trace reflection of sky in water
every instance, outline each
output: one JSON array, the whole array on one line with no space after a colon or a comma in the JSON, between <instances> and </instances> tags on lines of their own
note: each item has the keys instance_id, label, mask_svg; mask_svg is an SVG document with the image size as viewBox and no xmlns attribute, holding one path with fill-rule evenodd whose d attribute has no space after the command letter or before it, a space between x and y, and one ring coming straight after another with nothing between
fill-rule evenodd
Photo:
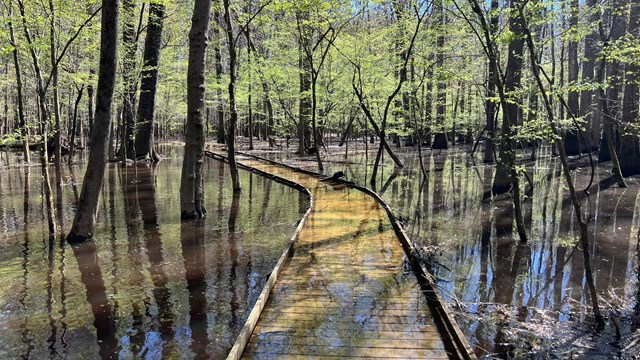
<instances>
[{"instance_id":1,"label":"reflection of sky in water","mask_svg":"<svg viewBox=\"0 0 640 360\"><path fill-rule=\"evenodd\" d=\"M421 246L434 245L438 246L435 274L444 295L453 294L467 305L471 313L490 317L496 307L479 305L502 301L514 306L511 321L516 321L517 307L524 306L555 310L559 321L571 319L570 312L581 310L579 305L590 305L584 274L582 254L580 250L572 252L572 240L578 237L578 228L563 180L557 176L560 166L556 159L550 156L550 149L542 148L537 161L524 165L535 185L533 198L525 202L524 215L531 241L518 252L518 235L510 229L510 197L507 201L482 204L481 198L494 168L484 166L480 159L473 164L466 153L456 150L434 157L429 150L425 151L425 165L430 175L423 185L418 159L412 149L397 150L406 166L394 175L392 161L386 156L376 187L395 212L405 220L407 234ZM583 201L583 209L590 219L592 267L598 292L606 297L610 288L623 298L634 298L637 285L635 246L640 219L640 185L637 178L630 178L628 190L610 187L602 191L591 191L591 196ZM364 154L349 155L348 164L344 164L344 150L331 149L333 154L325 160L326 174L344 170L348 180L371 187L365 177L370 175L375 153L369 153L369 166L365 167ZM480 342L491 354L494 340L499 338L494 320L491 328L472 320L460 322L472 343ZM587 169L573 172L577 189L581 190L590 181ZM610 176L610 165L606 164L597 169L595 184ZM483 236L483 226L488 231Z\"/></svg>"},{"instance_id":2,"label":"reflection of sky in water","mask_svg":"<svg viewBox=\"0 0 640 360\"><path fill-rule=\"evenodd\" d=\"M94 250L85 255L103 276L94 283L84 283L75 255L68 246L61 247L55 238L50 258L48 248L49 242L42 210L40 170L38 166L3 169L0 173L0 326L4 329L0 352L8 358L27 356L40 359L55 356L48 348L53 348L61 356L96 358L104 342L97 342L92 309L87 299L87 285L92 299L106 298L113 316L104 320L114 326L117 355L127 358L138 357L157 359L180 355L220 358L226 355L273 266L282 252L300 216L298 205L301 195L295 190L243 171L239 173L244 190L240 197L235 232L228 232L232 199L226 166L212 160L205 161L205 182L207 215L201 233L181 230L179 215L179 183L181 167L180 148L162 148L160 152L169 156L157 165L153 175L146 166L123 168L114 163L107 167L100 204ZM67 167L63 167L63 229L68 230L73 217L75 196L80 189L75 186L83 177L82 166ZM190 324L194 307L205 314L203 324ZM205 342L196 345L194 339ZM28 193L23 191L28 182Z\"/></svg>"}]
</instances>

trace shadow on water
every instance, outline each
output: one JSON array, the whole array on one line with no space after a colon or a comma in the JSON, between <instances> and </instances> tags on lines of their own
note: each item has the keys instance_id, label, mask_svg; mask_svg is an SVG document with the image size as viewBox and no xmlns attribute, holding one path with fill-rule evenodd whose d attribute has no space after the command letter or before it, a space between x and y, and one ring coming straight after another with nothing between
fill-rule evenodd
<instances>
[{"instance_id":1,"label":"shadow on water","mask_svg":"<svg viewBox=\"0 0 640 360\"><path fill-rule=\"evenodd\" d=\"M0 326L4 331L0 346L0 354L6 358L224 358L241 328L267 277L286 245L300 216L297 206L291 207L299 198L298 191L241 171L241 182L246 192L233 198L225 164L209 160L204 164L207 175L205 182L207 207L215 210L203 221L182 223L179 219L179 180L181 168L181 149L167 146L163 151L169 157L156 166L108 166L97 218L98 224L93 241L73 247L55 238L49 238L42 201L40 167L14 166L17 157L2 154L9 166L0 172ZM62 192L55 199L62 211L58 212L58 222L69 226L75 211L78 191L76 181L83 176L83 165L64 167Z\"/></svg>"}]
</instances>

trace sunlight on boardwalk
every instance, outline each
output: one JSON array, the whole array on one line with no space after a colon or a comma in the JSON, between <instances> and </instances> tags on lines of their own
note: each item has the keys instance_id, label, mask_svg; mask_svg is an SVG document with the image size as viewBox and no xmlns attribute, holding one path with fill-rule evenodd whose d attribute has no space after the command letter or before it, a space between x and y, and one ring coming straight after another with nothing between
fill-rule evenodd
<instances>
[{"instance_id":1,"label":"sunlight on boardwalk","mask_svg":"<svg viewBox=\"0 0 640 360\"><path fill-rule=\"evenodd\" d=\"M404 253L385 212L373 198L357 190L322 182L311 176L260 162L243 160L242 163L296 182L306 187L314 198L314 207L303 228L295 248L295 253L281 273L243 355L246 358L331 358L335 357L374 358L449 358L428 307L413 273L403 267Z\"/></svg>"}]
</instances>

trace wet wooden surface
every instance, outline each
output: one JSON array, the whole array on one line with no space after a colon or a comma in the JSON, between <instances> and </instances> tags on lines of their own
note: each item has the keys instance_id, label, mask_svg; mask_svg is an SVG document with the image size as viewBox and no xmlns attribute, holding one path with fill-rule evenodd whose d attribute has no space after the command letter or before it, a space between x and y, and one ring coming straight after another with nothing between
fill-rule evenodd
<instances>
[{"instance_id":1,"label":"wet wooden surface","mask_svg":"<svg viewBox=\"0 0 640 360\"><path fill-rule=\"evenodd\" d=\"M432 359L449 357L424 297L413 273L405 266L403 250L385 212L373 198L355 189L320 181L315 177L278 166L241 158L241 163L298 183L309 189L314 199L313 207L294 247L295 251L281 273L244 351L243 358L269 359L274 358L409 358Z\"/></svg>"}]
</instances>

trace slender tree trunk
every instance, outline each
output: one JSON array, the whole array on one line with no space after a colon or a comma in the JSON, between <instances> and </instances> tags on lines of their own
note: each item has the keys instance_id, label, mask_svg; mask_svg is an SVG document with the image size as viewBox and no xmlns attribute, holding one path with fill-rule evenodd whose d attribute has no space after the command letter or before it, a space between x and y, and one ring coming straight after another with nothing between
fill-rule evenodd
<instances>
[{"instance_id":1,"label":"slender tree trunk","mask_svg":"<svg viewBox=\"0 0 640 360\"><path fill-rule=\"evenodd\" d=\"M436 124L441 127L435 134L432 146L435 149L448 149L449 145L449 140L447 136L447 129L445 122L447 95L447 83L443 77L444 67L444 50L445 40L444 27L445 23L444 12L444 0L441 0L439 4L435 6L434 12L436 12L434 16L439 29L436 41L436 62L438 70L438 78L436 88Z\"/></svg>"},{"instance_id":2,"label":"slender tree trunk","mask_svg":"<svg viewBox=\"0 0 640 360\"><path fill-rule=\"evenodd\" d=\"M116 78L117 60L119 0L102 0L101 40L100 51L100 61L95 118L88 163L92 165L86 171L76 213L71 230L67 237L67 242L76 243L92 238L94 232L99 198L103 182L106 163L109 137L109 130L111 123L111 109Z\"/></svg>"},{"instance_id":3,"label":"slender tree trunk","mask_svg":"<svg viewBox=\"0 0 640 360\"><path fill-rule=\"evenodd\" d=\"M484 151L484 163L491 163L495 161L494 157L495 149L494 141L495 131L495 124L497 108L496 95L496 79L498 69L496 67L497 59L490 60L488 65L487 86L487 98L485 101L486 127L486 139ZM498 30L499 16L499 0L491 0L491 7L490 28L491 34L495 34Z\"/></svg>"},{"instance_id":4,"label":"slender tree trunk","mask_svg":"<svg viewBox=\"0 0 640 360\"><path fill-rule=\"evenodd\" d=\"M136 78L135 74L136 62L137 42L135 24L137 17L135 16L136 4L136 0L122 0L122 49L123 53L122 60L122 74L123 96L122 100L123 104L122 117L122 135L120 151L119 155L122 159L123 164L126 164L127 158L135 158L134 144L135 132L135 111L134 111L136 92Z\"/></svg>"},{"instance_id":5,"label":"slender tree trunk","mask_svg":"<svg viewBox=\"0 0 640 360\"><path fill-rule=\"evenodd\" d=\"M75 151L75 147L76 137L78 130L78 109L83 95L84 89L84 85L78 90L78 94L74 103L73 113L71 122L72 122L71 126L69 146L68 164L71 165L73 157Z\"/></svg>"},{"instance_id":6,"label":"slender tree trunk","mask_svg":"<svg viewBox=\"0 0 640 360\"><path fill-rule=\"evenodd\" d=\"M238 115L236 105L236 95L235 91L237 72L237 59L235 37L230 12L230 0L223 0L224 10L224 18L228 43L229 55L229 69L230 77L228 89L229 93L229 97L230 115L227 133L227 145L228 157L232 182L233 192L237 193L241 191L241 187L239 179L238 171L235 154L235 133Z\"/></svg>"},{"instance_id":7,"label":"slender tree trunk","mask_svg":"<svg viewBox=\"0 0 640 360\"><path fill-rule=\"evenodd\" d=\"M217 98L218 98L216 107L217 121L217 143L221 144L225 144L225 129L223 100L222 79L223 70L221 50L221 37L219 27L224 23L219 12L215 10L214 14L214 18L218 20L213 29L214 30L215 44L214 48L215 70L216 81L219 86L216 92Z\"/></svg>"},{"instance_id":8,"label":"slender tree trunk","mask_svg":"<svg viewBox=\"0 0 640 360\"><path fill-rule=\"evenodd\" d=\"M158 71L162 42L163 23L165 15L165 6L163 1L150 2L147 28L147 32L145 40L143 60L143 67L141 75L140 96L137 114L137 132L135 138L135 156L138 158L147 157L153 162L159 161L159 157L154 149L154 134L156 99L157 93Z\"/></svg>"},{"instance_id":9,"label":"slender tree trunk","mask_svg":"<svg viewBox=\"0 0 640 360\"><path fill-rule=\"evenodd\" d=\"M204 217L206 213L204 205L203 171L204 149L204 125L205 95L205 62L209 28L209 20L211 8L211 0L195 0L191 29L189 35L189 56L187 86L187 103L188 109L185 136L185 153L183 162L180 192L181 214L182 219L191 219Z\"/></svg>"},{"instance_id":10,"label":"slender tree trunk","mask_svg":"<svg viewBox=\"0 0 640 360\"><path fill-rule=\"evenodd\" d=\"M592 147L599 145L601 129L600 120L599 102L594 99L595 92L589 89L581 91L580 96L580 108L579 115L584 117L588 132L585 136L589 138ZM585 36L584 43L584 54L582 64L582 83L592 83L595 79L595 71L599 50L597 29L593 29ZM590 13L586 20L589 24L596 24L599 20L599 14L594 9L598 0L586 0L587 9ZM587 151L592 151L597 150L597 148L592 148Z\"/></svg>"},{"instance_id":11,"label":"slender tree trunk","mask_svg":"<svg viewBox=\"0 0 640 360\"><path fill-rule=\"evenodd\" d=\"M570 88L568 94L568 100L567 102L569 114L577 117L580 116L579 111L579 92L571 88L577 84L579 71L578 62L578 41L572 38L568 43L567 47L568 67L568 84ZM564 137L564 144L567 155L575 155L579 154L581 149L580 144L578 130L570 126L565 132ZM578 0L571 0L570 7L569 28L576 29L578 25L578 17L579 5Z\"/></svg>"},{"instance_id":12,"label":"slender tree trunk","mask_svg":"<svg viewBox=\"0 0 640 360\"><path fill-rule=\"evenodd\" d=\"M307 135L308 131L308 126L311 119L312 109L311 99L309 95L311 88L311 75L309 71L310 67L307 57L302 49L304 46L311 47L307 44L300 44L300 51L299 68L300 72L299 79L299 92L300 96L299 103L298 138L299 142L298 149L298 155L305 155L309 140ZM301 33L301 41L308 41L307 36Z\"/></svg>"},{"instance_id":13,"label":"slender tree trunk","mask_svg":"<svg viewBox=\"0 0 640 360\"><path fill-rule=\"evenodd\" d=\"M9 29L10 41L13 48L12 55L16 80L16 84L18 116L19 125L21 130L24 158L25 163L30 163L29 136L25 117L23 91L22 76L19 58L18 49L15 38L15 33L12 21L11 21L13 5L10 2L8 6L9 14L9 20L7 24Z\"/></svg>"}]
</instances>

